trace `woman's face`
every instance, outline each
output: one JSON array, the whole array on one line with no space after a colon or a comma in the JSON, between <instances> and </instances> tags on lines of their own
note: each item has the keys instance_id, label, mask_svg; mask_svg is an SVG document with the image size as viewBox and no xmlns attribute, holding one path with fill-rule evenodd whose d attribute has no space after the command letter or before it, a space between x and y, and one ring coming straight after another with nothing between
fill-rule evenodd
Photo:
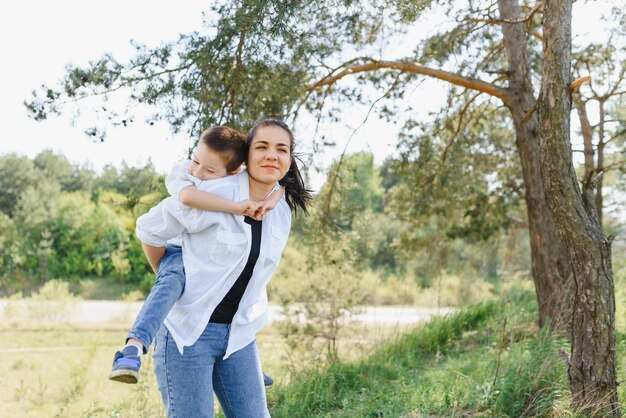
<instances>
[{"instance_id":1,"label":"woman's face","mask_svg":"<svg viewBox=\"0 0 626 418\"><path fill-rule=\"evenodd\" d=\"M263 126L258 128L254 137L251 142L248 155L247 167L250 177L259 182L267 184L274 184L283 178L289 169L291 162L291 141L289 133L277 126Z\"/></svg>"}]
</instances>

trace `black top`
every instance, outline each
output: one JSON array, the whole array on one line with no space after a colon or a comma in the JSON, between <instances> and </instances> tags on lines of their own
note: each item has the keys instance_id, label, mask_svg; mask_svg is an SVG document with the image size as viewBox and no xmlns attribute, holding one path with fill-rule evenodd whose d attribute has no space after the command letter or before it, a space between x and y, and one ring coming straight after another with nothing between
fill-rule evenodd
<instances>
[{"instance_id":1,"label":"black top","mask_svg":"<svg viewBox=\"0 0 626 418\"><path fill-rule=\"evenodd\" d=\"M210 322L226 324L230 324L237 310L244 293L252 276L254 267L258 259L260 250L262 222L246 216L244 221L251 226L251 232L252 242L249 256L245 267L240 275L226 295L218 305L210 318Z\"/></svg>"}]
</instances>

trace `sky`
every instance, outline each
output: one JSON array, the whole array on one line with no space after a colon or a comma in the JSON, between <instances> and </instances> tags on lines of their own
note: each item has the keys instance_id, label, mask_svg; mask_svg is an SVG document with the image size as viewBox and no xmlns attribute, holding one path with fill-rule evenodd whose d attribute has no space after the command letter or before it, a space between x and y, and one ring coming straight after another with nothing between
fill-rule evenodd
<instances>
[{"instance_id":1,"label":"sky","mask_svg":"<svg viewBox=\"0 0 626 418\"><path fill-rule=\"evenodd\" d=\"M52 117L41 123L28 118L23 103L41 84L53 85L62 78L66 64L83 65L109 51L120 61L132 57L131 38L152 47L162 42L176 39L179 34L202 29L202 13L207 7L207 2L199 0L145 0L96 2L88 0L23 0L0 3L0 36L3 58L0 68L0 118L4 132L0 139L0 154L14 152L31 157L48 148L63 154L73 163L90 163L97 171L107 164L120 165L122 160L131 165L143 165L150 159L159 172L166 173L173 164L184 157L186 151L195 138L188 138L183 134L174 136L167 125L160 123L150 126L139 117L130 127L109 129L106 142L94 142L85 135L84 130L90 123L87 111L73 127L69 117ZM373 114L350 140L348 151L371 150L378 164L393 151L398 127L380 120ZM597 18L598 4L611 5L612 0L587 4L576 3L574 19L574 33L581 32L593 37L600 37L601 24ZM354 130L364 120L360 109L348 109L342 113L342 124L333 127L332 136L338 144L337 149L328 151L326 165L341 151ZM429 98L422 111L434 110L444 100L445 86L433 80L427 80L420 87L420 93ZM314 122L304 118L295 133L304 144L311 140ZM432 32L443 17L430 16L418 26L421 35ZM313 175L312 186L317 190L323 180L323 174Z\"/></svg>"}]
</instances>

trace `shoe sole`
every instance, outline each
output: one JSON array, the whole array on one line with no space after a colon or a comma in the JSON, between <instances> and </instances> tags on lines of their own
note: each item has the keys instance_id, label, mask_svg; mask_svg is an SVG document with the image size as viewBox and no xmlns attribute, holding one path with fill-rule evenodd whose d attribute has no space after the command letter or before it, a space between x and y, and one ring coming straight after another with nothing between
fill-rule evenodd
<instances>
[{"instance_id":1,"label":"shoe sole","mask_svg":"<svg viewBox=\"0 0 626 418\"><path fill-rule=\"evenodd\" d=\"M139 373L135 371L121 369L123 370L116 370L111 372L108 377L111 380L123 383L132 384L136 384L138 381Z\"/></svg>"}]
</instances>

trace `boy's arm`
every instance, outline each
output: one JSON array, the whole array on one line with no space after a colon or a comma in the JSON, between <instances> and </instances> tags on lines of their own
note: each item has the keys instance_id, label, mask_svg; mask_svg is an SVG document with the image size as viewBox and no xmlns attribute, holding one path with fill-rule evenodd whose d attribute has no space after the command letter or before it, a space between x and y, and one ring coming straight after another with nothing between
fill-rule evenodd
<instances>
[{"instance_id":1,"label":"boy's arm","mask_svg":"<svg viewBox=\"0 0 626 418\"><path fill-rule=\"evenodd\" d=\"M254 202L247 200L239 202L234 202L211 193L199 190L194 186L189 186L182 189L178 194L179 200L184 205L198 209L210 211L228 212L240 215L244 215L253 216L257 209L258 205Z\"/></svg>"},{"instance_id":2,"label":"boy's arm","mask_svg":"<svg viewBox=\"0 0 626 418\"><path fill-rule=\"evenodd\" d=\"M156 247L148 244L142 241L142 248L146 257L148 260L154 272L156 273L158 265L161 259L165 253L165 247Z\"/></svg>"}]
</instances>

